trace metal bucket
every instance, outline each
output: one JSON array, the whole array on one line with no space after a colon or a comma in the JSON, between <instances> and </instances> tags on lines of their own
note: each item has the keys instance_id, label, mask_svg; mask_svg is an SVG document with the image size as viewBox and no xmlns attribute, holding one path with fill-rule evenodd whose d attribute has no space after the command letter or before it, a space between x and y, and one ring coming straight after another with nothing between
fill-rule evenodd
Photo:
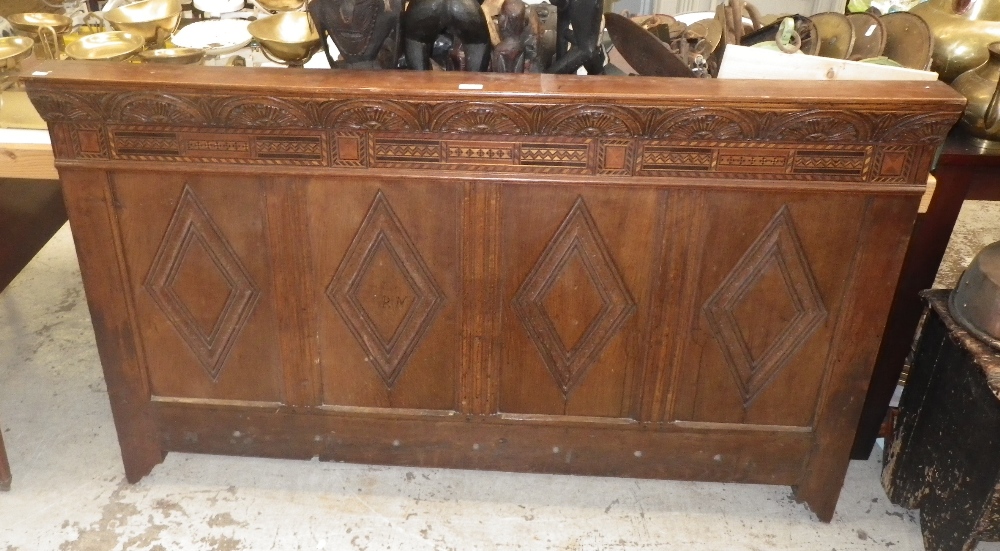
<instances>
[{"instance_id":1,"label":"metal bucket","mask_svg":"<svg viewBox=\"0 0 1000 551\"><path fill-rule=\"evenodd\" d=\"M978 338L996 349L1000 350L1000 241L983 248L962 275L958 284L950 296L949 308L953 317L966 329Z\"/></svg>"}]
</instances>

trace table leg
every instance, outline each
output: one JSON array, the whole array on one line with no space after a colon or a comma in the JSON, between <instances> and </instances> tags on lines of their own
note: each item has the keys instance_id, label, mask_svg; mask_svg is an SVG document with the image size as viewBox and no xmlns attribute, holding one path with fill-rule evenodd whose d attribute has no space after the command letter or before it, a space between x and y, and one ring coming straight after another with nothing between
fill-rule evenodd
<instances>
[{"instance_id":1,"label":"table leg","mask_svg":"<svg viewBox=\"0 0 1000 551\"><path fill-rule=\"evenodd\" d=\"M909 353L923 307L919 292L932 286L960 210L972 180L981 169L976 167L941 165L935 172L937 184L926 213L918 215L905 257L867 394L851 454L852 459L867 459L870 455L905 361Z\"/></svg>"},{"instance_id":2,"label":"table leg","mask_svg":"<svg viewBox=\"0 0 1000 551\"><path fill-rule=\"evenodd\" d=\"M0 430L0 490L5 491L9 490L11 484L12 476L2 437L2 430Z\"/></svg>"}]
</instances>

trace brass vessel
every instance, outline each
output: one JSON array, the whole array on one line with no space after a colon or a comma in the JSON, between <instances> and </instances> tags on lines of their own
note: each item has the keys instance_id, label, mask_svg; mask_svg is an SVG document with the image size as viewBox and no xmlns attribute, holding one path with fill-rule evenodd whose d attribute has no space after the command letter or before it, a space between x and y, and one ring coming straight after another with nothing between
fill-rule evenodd
<instances>
[{"instance_id":1,"label":"brass vessel","mask_svg":"<svg viewBox=\"0 0 1000 551\"><path fill-rule=\"evenodd\" d=\"M276 62L284 63L294 66L301 66L319 50L321 44L319 35L308 13L304 12L285 12L252 22L247 28L248 32L258 41L266 55Z\"/></svg>"},{"instance_id":2,"label":"brass vessel","mask_svg":"<svg viewBox=\"0 0 1000 551\"><path fill-rule=\"evenodd\" d=\"M988 45L988 59L980 66L964 73L953 80L952 87L969 99L960 124L978 141L980 146L990 149L1000 149L1000 85L1000 41Z\"/></svg>"},{"instance_id":3,"label":"brass vessel","mask_svg":"<svg viewBox=\"0 0 1000 551\"><path fill-rule=\"evenodd\" d=\"M49 13L20 13L11 15L7 18L11 25L17 30L32 37L36 42L35 46L36 56L49 59L58 59L61 41L59 36L69 31L73 25L73 21L65 15Z\"/></svg>"},{"instance_id":4,"label":"brass vessel","mask_svg":"<svg viewBox=\"0 0 1000 551\"><path fill-rule=\"evenodd\" d=\"M182 8L179 0L142 0L135 3L119 7L105 13L104 17L114 29L142 36L146 42L158 42L176 30L182 14Z\"/></svg>"},{"instance_id":5,"label":"brass vessel","mask_svg":"<svg viewBox=\"0 0 1000 551\"><path fill-rule=\"evenodd\" d=\"M10 15L7 19L15 29L31 35L38 35L40 28L49 27L59 35L68 31L72 28L73 23L71 19L64 15L48 13L22 13Z\"/></svg>"},{"instance_id":6,"label":"brass vessel","mask_svg":"<svg viewBox=\"0 0 1000 551\"><path fill-rule=\"evenodd\" d=\"M90 60L121 61L131 57L144 48L145 41L142 36L122 31L108 31L84 36L66 47L66 54L71 58L79 60Z\"/></svg>"},{"instance_id":7,"label":"brass vessel","mask_svg":"<svg viewBox=\"0 0 1000 551\"><path fill-rule=\"evenodd\" d=\"M143 62L151 63L174 64L182 65L199 63L205 56L205 50L194 48L174 48L166 48L147 50L139 53L138 56Z\"/></svg>"},{"instance_id":8,"label":"brass vessel","mask_svg":"<svg viewBox=\"0 0 1000 551\"><path fill-rule=\"evenodd\" d=\"M935 42L932 70L938 72L942 80L950 82L959 75L985 62L988 56L987 48L989 44L1000 40L1000 0L929 0L912 8L910 12L918 15L926 21L932 32Z\"/></svg>"},{"instance_id":9,"label":"brass vessel","mask_svg":"<svg viewBox=\"0 0 1000 551\"><path fill-rule=\"evenodd\" d=\"M0 37L0 70L15 68L20 61L30 56L34 43L31 38L18 36Z\"/></svg>"}]
</instances>

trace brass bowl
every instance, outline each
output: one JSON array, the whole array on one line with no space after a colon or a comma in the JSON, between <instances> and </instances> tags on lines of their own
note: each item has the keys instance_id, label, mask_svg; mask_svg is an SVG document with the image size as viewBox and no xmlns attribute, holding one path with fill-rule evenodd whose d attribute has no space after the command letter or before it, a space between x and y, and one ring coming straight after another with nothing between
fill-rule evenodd
<instances>
[{"instance_id":1,"label":"brass bowl","mask_svg":"<svg viewBox=\"0 0 1000 551\"><path fill-rule=\"evenodd\" d=\"M317 52L321 44L316 28L307 12L285 12L252 22L247 28L248 32L259 42L265 53L277 61L300 66Z\"/></svg>"},{"instance_id":2,"label":"brass bowl","mask_svg":"<svg viewBox=\"0 0 1000 551\"><path fill-rule=\"evenodd\" d=\"M148 42L156 41L159 37L157 33L165 33L163 37L175 31L179 23L182 13L182 8L179 0L142 0L135 3L116 8L105 13L104 18L111 24L114 29L140 35Z\"/></svg>"},{"instance_id":3,"label":"brass bowl","mask_svg":"<svg viewBox=\"0 0 1000 551\"><path fill-rule=\"evenodd\" d=\"M67 32L72 28L73 24L72 20L68 17L64 15L48 13L21 13L8 16L7 19L15 29L31 35L38 35L40 28L49 27L53 29L57 35Z\"/></svg>"},{"instance_id":4,"label":"brass bowl","mask_svg":"<svg viewBox=\"0 0 1000 551\"><path fill-rule=\"evenodd\" d=\"M270 12L282 12L299 10L304 4L306 0L255 0L256 3L263 9Z\"/></svg>"},{"instance_id":5,"label":"brass bowl","mask_svg":"<svg viewBox=\"0 0 1000 551\"><path fill-rule=\"evenodd\" d=\"M164 48L139 52L138 56L143 62L150 63L175 64L181 65L198 63L205 57L205 51L197 48Z\"/></svg>"},{"instance_id":6,"label":"brass bowl","mask_svg":"<svg viewBox=\"0 0 1000 551\"><path fill-rule=\"evenodd\" d=\"M84 36L66 47L65 52L70 58L81 60L121 61L130 58L144 47L145 41L142 36L122 31L108 31Z\"/></svg>"},{"instance_id":7,"label":"brass bowl","mask_svg":"<svg viewBox=\"0 0 1000 551\"><path fill-rule=\"evenodd\" d=\"M19 62L31 55L34 42L31 38L18 36L0 37L0 69L12 69L16 67Z\"/></svg>"}]
</instances>

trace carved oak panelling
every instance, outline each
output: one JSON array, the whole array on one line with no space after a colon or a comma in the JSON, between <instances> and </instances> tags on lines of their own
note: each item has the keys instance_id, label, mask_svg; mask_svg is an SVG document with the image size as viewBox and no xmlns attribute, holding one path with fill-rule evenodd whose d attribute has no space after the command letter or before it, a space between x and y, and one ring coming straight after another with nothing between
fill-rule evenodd
<instances>
[{"instance_id":1,"label":"carved oak panelling","mask_svg":"<svg viewBox=\"0 0 1000 551\"><path fill-rule=\"evenodd\" d=\"M198 359L205 370L213 380L217 380L233 345L252 312L260 294L238 257L195 194L189 187L185 187L181 199L166 231L146 280L145 287L156 303ZM186 296L193 288L198 290L197 296ZM215 301L207 301L205 297L214 297Z\"/></svg>"},{"instance_id":2,"label":"carved oak panelling","mask_svg":"<svg viewBox=\"0 0 1000 551\"><path fill-rule=\"evenodd\" d=\"M443 170L472 170L478 167L487 167L514 172L532 172L578 174L594 174L594 169L590 164L595 141L588 139L576 140L560 138L546 138L541 140L520 142L511 141L443 139L439 140L429 139L422 135L394 135L384 136L376 134L368 138L371 167L432 168Z\"/></svg>"},{"instance_id":3,"label":"carved oak panelling","mask_svg":"<svg viewBox=\"0 0 1000 551\"><path fill-rule=\"evenodd\" d=\"M409 105L395 102L372 100L350 100L339 102L330 102L320 108L322 125L332 128L340 128L357 130L399 132L404 131L415 131L420 129L420 125L417 120L417 110Z\"/></svg>"},{"instance_id":4,"label":"carved oak panelling","mask_svg":"<svg viewBox=\"0 0 1000 551\"><path fill-rule=\"evenodd\" d=\"M109 149L108 140L104 128L96 125L83 124L71 127L70 139L76 158L91 158L96 159L107 158Z\"/></svg>"},{"instance_id":5,"label":"carved oak panelling","mask_svg":"<svg viewBox=\"0 0 1000 551\"><path fill-rule=\"evenodd\" d=\"M522 135L532 133L531 117L527 110L502 104L478 102L470 102L461 104L443 104L434 110L431 116L432 121L430 130L434 132L472 134L489 134Z\"/></svg>"},{"instance_id":6,"label":"carved oak panelling","mask_svg":"<svg viewBox=\"0 0 1000 551\"><path fill-rule=\"evenodd\" d=\"M599 146L598 152L597 167L598 173L610 175L627 175L631 174L634 166L635 158L635 146L631 140L601 140Z\"/></svg>"},{"instance_id":7,"label":"carved oak panelling","mask_svg":"<svg viewBox=\"0 0 1000 551\"><path fill-rule=\"evenodd\" d=\"M205 113L198 105L188 99L172 95L155 93L138 93L116 97L108 106L112 120L125 123L182 124L198 124L206 122L211 118L210 114Z\"/></svg>"},{"instance_id":8,"label":"carved oak panelling","mask_svg":"<svg viewBox=\"0 0 1000 551\"><path fill-rule=\"evenodd\" d=\"M761 136L778 141L805 142L845 142L850 143L865 142L871 139L871 125L861 116L850 112L825 110L812 110L784 115L762 125Z\"/></svg>"},{"instance_id":9,"label":"carved oak panelling","mask_svg":"<svg viewBox=\"0 0 1000 551\"><path fill-rule=\"evenodd\" d=\"M313 99L255 96L234 98L145 92L94 94L45 92L32 97L48 121L72 125L81 143L73 148L74 158L89 159L218 161L232 163L476 171L479 167L518 173L579 174L620 176L753 178L766 173L777 179L905 184L916 160L926 157L913 150L938 144L945 128L953 123L950 115L890 111L864 114L845 109L792 110L710 106L544 105L492 100L467 102L370 99ZM91 124L110 124L110 152L103 147ZM893 142L903 149L874 153L872 143ZM210 129L222 126L230 128L228 139ZM182 134L163 125L191 125ZM496 136L508 136L509 140L493 141Z\"/></svg>"},{"instance_id":10,"label":"carved oak panelling","mask_svg":"<svg viewBox=\"0 0 1000 551\"><path fill-rule=\"evenodd\" d=\"M327 166L329 162L329 148L326 135L319 133L308 134L301 132L259 133L230 131L225 133L197 131L157 131L137 126L110 128L110 158L132 160L172 160L189 159L193 161L241 162L260 164L296 164L308 166Z\"/></svg>"},{"instance_id":11,"label":"carved oak panelling","mask_svg":"<svg viewBox=\"0 0 1000 551\"><path fill-rule=\"evenodd\" d=\"M383 194L379 192L336 274L327 289L327 295L387 386L391 388L401 373L408 359L432 324L445 299L413 242Z\"/></svg>"},{"instance_id":12,"label":"carved oak panelling","mask_svg":"<svg viewBox=\"0 0 1000 551\"><path fill-rule=\"evenodd\" d=\"M705 304L704 309L713 336L719 345L747 406L766 388L767 384L789 361L796 352L828 315L787 206L782 207ZM769 314L776 319L789 319L770 342L750 343L745 336L752 333L739 322L735 313L743 309L758 313L752 317L762 324L770 323ZM765 277L772 277L786 299L781 306L765 311L754 305L756 290L761 287ZM783 316L782 309L789 311Z\"/></svg>"},{"instance_id":13,"label":"carved oak panelling","mask_svg":"<svg viewBox=\"0 0 1000 551\"><path fill-rule=\"evenodd\" d=\"M753 118L734 109L703 107L699 108L669 111L655 119L646 135L658 139L671 139L681 141L697 140L710 141L721 141L734 140L757 133Z\"/></svg>"},{"instance_id":14,"label":"carved oak panelling","mask_svg":"<svg viewBox=\"0 0 1000 551\"><path fill-rule=\"evenodd\" d=\"M369 162L367 132L353 132L347 133L339 132L334 135L331 142L333 148L332 161L333 166L362 167L367 167Z\"/></svg>"},{"instance_id":15,"label":"carved oak panelling","mask_svg":"<svg viewBox=\"0 0 1000 551\"><path fill-rule=\"evenodd\" d=\"M871 142L893 141L935 144L953 123L950 114L913 112L888 106L886 111L861 113L848 109L795 110L705 106L550 105L512 101L439 101L367 99L337 99L321 100L272 96L222 97L151 92L122 92L115 90L104 93L34 92L31 98L45 119L52 122L83 121L116 124L185 124L238 127L322 128L395 132L429 132L455 134L551 135L591 137L721 141Z\"/></svg>"},{"instance_id":16,"label":"carved oak panelling","mask_svg":"<svg viewBox=\"0 0 1000 551\"><path fill-rule=\"evenodd\" d=\"M728 174L751 178L766 174L777 179L815 179L820 178L861 182L867 180L872 162L872 146L852 146L800 145L788 146L739 143L705 144L690 142L681 145L671 142L651 141L640 145L636 173L640 175L705 176L718 177Z\"/></svg>"},{"instance_id":17,"label":"carved oak panelling","mask_svg":"<svg viewBox=\"0 0 1000 551\"><path fill-rule=\"evenodd\" d=\"M899 146L885 146L878 149L875 157L873 182L904 183L910 180L913 168L912 155L910 148Z\"/></svg>"},{"instance_id":18,"label":"carved oak panelling","mask_svg":"<svg viewBox=\"0 0 1000 551\"><path fill-rule=\"evenodd\" d=\"M634 312L636 306L583 199L579 198L531 272L513 298L513 306L527 333L564 394L568 394L598 358L608 342ZM551 313L563 307L554 297L568 297L589 309L589 322L579 325L556 324ZM570 287L573 292L565 293L552 292L559 287Z\"/></svg>"}]
</instances>

